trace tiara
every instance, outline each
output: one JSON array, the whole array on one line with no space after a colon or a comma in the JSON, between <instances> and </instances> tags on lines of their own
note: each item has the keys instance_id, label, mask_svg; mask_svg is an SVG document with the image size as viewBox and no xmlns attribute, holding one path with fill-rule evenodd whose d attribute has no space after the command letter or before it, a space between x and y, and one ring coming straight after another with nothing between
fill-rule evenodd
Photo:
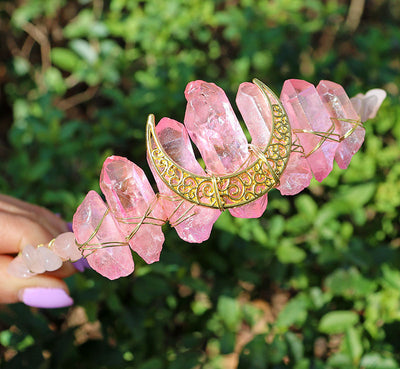
<instances>
[{"instance_id":1,"label":"tiara","mask_svg":"<svg viewBox=\"0 0 400 369\"><path fill-rule=\"evenodd\" d=\"M111 156L105 160L100 177L100 186L106 202L94 190L88 193L73 217L73 232L63 233L45 245L27 245L10 264L8 273L20 277L26 277L60 268L63 261L85 258L92 269L112 280L130 274L134 271L132 249L148 264L159 260L164 240L162 225L168 222L183 240L198 244L209 238L213 225L223 211L229 211L233 217L259 218L267 208L268 192L276 187L282 195L294 195L308 187L313 176L320 182L330 174L335 160L341 169L347 169L353 155L360 149L365 135L364 122L375 116L386 95L385 91L377 89L349 98L341 85L328 81L321 81L317 87L306 81L293 79L285 81L279 99L272 90L256 78L252 83L245 82L239 86L236 102L251 139L250 145L223 90L214 84L198 80L188 83L185 92L187 107L183 124L168 118L162 118L156 126L154 115L149 115L146 128L147 159L158 188L156 194L142 169L125 157ZM191 141L196 145L201 155L205 168L201 166L194 153Z\"/></svg>"}]
</instances>

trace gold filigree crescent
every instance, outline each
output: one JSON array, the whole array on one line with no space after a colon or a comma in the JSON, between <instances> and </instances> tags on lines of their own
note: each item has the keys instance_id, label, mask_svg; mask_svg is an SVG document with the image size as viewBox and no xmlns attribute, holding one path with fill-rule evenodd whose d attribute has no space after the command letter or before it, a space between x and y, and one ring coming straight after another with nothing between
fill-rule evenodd
<instances>
[{"instance_id":1,"label":"gold filigree crescent","mask_svg":"<svg viewBox=\"0 0 400 369\"><path fill-rule=\"evenodd\" d=\"M252 82L257 85L269 105L272 117L272 128L268 144L264 150L255 150L256 160L254 155L249 156L253 161L243 169L231 174L222 176L207 175L201 176L186 170L171 159L162 147L155 132L155 119L153 114L149 115L147 123L146 133L148 157L157 173L167 186L181 198L197 205L223 210L241 206L256 200L264 195L273 188L279 185L279 180L288 162L292 144L291 127L285 110L278 98L270 88L255 78Z\"/></svg>"}]
</instances>

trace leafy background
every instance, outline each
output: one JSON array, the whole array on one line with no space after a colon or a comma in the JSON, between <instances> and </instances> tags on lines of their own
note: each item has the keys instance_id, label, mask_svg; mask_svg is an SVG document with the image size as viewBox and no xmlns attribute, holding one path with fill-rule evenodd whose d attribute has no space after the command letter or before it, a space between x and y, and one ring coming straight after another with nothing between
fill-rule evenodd
<instances>
[{"instance_id":1,"label":"leafy background","mask_svg":"<svg viewBox=\"0 0 400 369\"><path fill-rule=\"evenodd\" d=\"M0 2L0 192L47 207L69 220L89 189L99 190L98 177L103 160L111 153L126 156L146 169L144 131L148 113L183 120L185 104L183 93L186 83L197 78L212 81L225 89L232 102L239 83L258 77L279 93L285 78L303 78L316 84L323 78L341 83L351 96L375 87L385 88L389 94L377 118L366 123L366 141L346 172L336 168L322 184L313 181L312 186L295 197L281 197L277 191L271 191L268 209L261 219L243 220L223 214L214 227L210 240L199 246L182 242L174 231L165 226L166 240L160 263L146 265L137 258L135 275L111 283L90 270L67 279L76 304L71 309L39 310L17 304L0 309L1 368L133 368L138 369L241 368L364 368L395 369L400 367L400 253L399 219L400 205L400 106L399 102L400 62L400 3L395 0L311 0L149 1L123 0L20 0Z\"/></svg>"}]
</instances>

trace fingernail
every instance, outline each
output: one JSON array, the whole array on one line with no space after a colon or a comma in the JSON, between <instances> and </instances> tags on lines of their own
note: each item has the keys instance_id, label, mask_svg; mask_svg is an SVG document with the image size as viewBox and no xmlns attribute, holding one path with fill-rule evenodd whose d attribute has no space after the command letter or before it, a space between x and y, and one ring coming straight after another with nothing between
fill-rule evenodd
<instances>
[{"instance_id":1,"label":"fingernail","mask_svg":"<svg viewBox=\"0 0 400 369\"><path fill-rule=\"evenodd\" d=\"M59 213L55 213L56 216L60 218L61 218L61 214Z\"/></svg>"},{"instance_id":2,"label":"fingernail","mask_svg":"<svg viewBox=\"0 0 400 369\"><path fill-rule=\"evenodd\" d=\"M68 229L71 233L73 231L72 227L72 223L70 222L68 223L67 224Z\"/></svg>"},{"instance_id":3,"label":"fingernail","mask_svg":"<svg viewBox=\"0 0 400 369\"><path fill-rule=\"evenodd\" d=\"M91 268L86 258L82 258L73 263L73 265L78 271L82 272L86 269L90 269Z\"/></svg>"},{"instance_id":4,"label":"fingernail","mask_svg":"<svg viewBox=\"0 0 400 369\"><path fill-rule=\"evenodd\" d=\"M73 304L73 300L63 289L59 288L51 288L33 287L29 287L24 289L19 292L20 301L29 306L41 308L58 308L70 306Z\"/></svg>"}]
</instances>

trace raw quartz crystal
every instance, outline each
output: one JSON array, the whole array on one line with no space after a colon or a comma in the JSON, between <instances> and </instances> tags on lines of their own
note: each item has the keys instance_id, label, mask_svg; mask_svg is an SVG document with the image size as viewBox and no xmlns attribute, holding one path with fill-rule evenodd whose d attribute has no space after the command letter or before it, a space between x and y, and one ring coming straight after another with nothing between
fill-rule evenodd
<instances>
[{"instance_id":1,"label":"raw quartz crystal","mask_svg":"<svg viewBox=\"0 0 400 369\"><path fill-rule=\"evenodd\" d=\"M272 128L272 114L270 106L263 94L255 84L247 82L243 82L239 87L236 98L236 103L252 139L251 143L262 151L268 146ZM275 101L271 101L271 103L275 103Z\"/></svg>"},{"instance_id":2,"label":"raw quartz crystal","mask_svg":"<svg viewBox=\"0 0 400 369\"><path fill-rule=\"evenodd\" d=\"M231 105L223 90L214 84L198 80L188 84L185 90L185 96L187 100L187 106L184 120L185 126L191 138L198 148L208 171L214 175L229 175L242 168L250 156L247 140L236 117ZM260 107L256 105L259 100L258 91L254 96L254 91L243 92L247 89L241 89L237 100L246 101L242 106L241 111L242 115L246 116L246 125L256 116L260 116ZM246 205L229 210L232 216L251 218L260 217L265 211L267 204L267 194L263 197ZM265 121L262 134L268 135L267 125ZM253 134L256 128L251 126Z\"/></svg>"},{"instance_id":3,"label":"raw quartz crystal","mask_svg":"<svg viewBox=\"0 0 400 369\"><path fill-rule=\"evenodd\" d=\"M112 213L116 220L116 224L122 235L127 238L134 231L133 237L129 240L130 247L143 258L146 263L152 263L159 260L164 240L164 235L161 228L166 219L163 209L142 169L124 157L112 156L105 160L100 177L100 187L105 196ZM155 224L145 224L150 222ZM143 224L138 224L142 221Z\"/></svg>"},{"instance_id":4,"label":"raw quartz crystal","mask_svg":"<svg viewBox=\"0 0 400 369\"><path fill-rule=\"evenodd\" d=\"M86 196L84 200L78 208L73 218L73 229L77 242L84 245L82 249L83 255L87 260L90 266L99 273L112 280L132 273L134 269L134 265L131 252L128 245L116 246L117 244L126 242L124 237L120 233L111 212L106 215L107 207L99 195L94 191L90 191Z\"/></svg>"},{"instance_id":5,"label":"raw quartz crystal","mask_svg":"<svg viewBox=\"0 0 400 369\"><path fill-rule=\"evenodd\" d=\"M289 160L285 169L280 178L280 184L276 187L282 195L294 195L300 192L309 186L312 178L312 173L309 165L306 159L302 153L298 152L291 152L290 155ZM292 140L296 140L296 134L292 131Z\"/></svg>"},{"instance_id":6,"label":"raw quartz crystal","mask_svg":"<svg viewBox=\"0 0 400 369\"><path fill-rule=\"evenodd\" d=\"M71 232L67 232L61 234L55 238L52 248L53 252L59 256L63 260L69 260L74 262L80 259L82 255L76 244L74 234Z\"/></svg>"},{"instance_id":7,"label":"raw quartz crystal","mask_svg":"<svg viewBox=\"0 0 400 369\"><path fill-rule=\"evenodd\" d=\"M51 271L56 270L61 267L62 263L61 259L59 257L46 247L35 247L31 245L26 245L21 253L23 260L30 271L34 273L43 273L46 271Z\"/></svg>"},{"instance_id":8,"label":"raw quartz crystal","mask_svg":"<svg viewBox=\"0 0 400 369\"><path fill-rule=\"evenodd\" d=\"M342 86L334 82L322 80L318 85L317 90L319 95L335 124L335 132L341 136L345 136L347 132L353 131L350 135L340 142L335 153L335 160L341 169L347 169L352 157L360 148L364 140L365 130L361 125L355 126L356 123L361 123L360 118L354 109L350 100Z\"/></svg>"},{"instance_id":9,"label":"raw quartz crystal","mask_svg":"<svg viewBox=\"0 0 400 369\"><path fill-rule=\"evenodd\" d=\"M22 254L18 254L9 264L7 270L10 275L20 278L29 278L37 274L37 273L32 272L26 264L24 258L23 260Z\"/></svg>"},{"instance_id":10,"label":"raw quartz crystal","mask_svg":"<svg viewBox=\"0 0 400 369\"><path fill-rule=\"evenodd\" d=\"M56 237L56 239L48 245L41 245L37 247L30 245L26 245L18 256L9 264L8 271L11 275L22 278L27 278L48 271L54 271L58 269L62 266L63 261L68 260L75 261L81 258L81 254L75 242L75 236L71 231L66 233L63 233Z\"/></svg>"},{"instance_id":11,"label":"raw quartz crystal","mask_svg":"<svg viewBox=\"0 0 400 369\"><path fill-rule=\"evenodd\" d=\"M188 242L197 243L203 242L209 238L213 225L219 216L221 212L218 210L201 206L194 206L190 202L180 199L163 181L156 172L150 160L148 160L149 165L161 194L160 200L172 226L175 228L180 238ZM156 134L164 150L171 159L177 164L187 170L195 174L203 176L205 173L203 169L197 161L194 154L192 146L185 128L182 124L174 120L167 118L163 118L156 126Z\"/></svg>"},{"instance_id":12,"label":"raw quartz crystal","mask_svg":"<svg viewBox=\"0 0 400 369\"><path fill-rule=\"evenodd\" d=\"M338 145L337 141L325 140L317 150L313 151L320 143L322 138L314 133L319 132L323 133L328 132L332 125L329 113L322 102L315 87L306 81L294 79L285 80L281 94L281 101L288 115L292 129L296 131L296 134L305 153L306 159L315 178L320 182L330 173L333 167L333 159ZM296 168L290 166L286 170L286 175L291 174L290 169L294 169L293 175L297 175ZM308 180L306 176L304 181Z\"/></svg>"},{"instance_id":13,"label":"raw quartz crystal","mask_svg":"<svg viewBox=\"0 0 400 369\"><path fill-rule=\"evenodd\" d=\"M365 95L361 93L356 95L350 99L354 109L361 118L361 121L364 122L375 117L379 108L383 102L387 95L385 91L381 89L370 89Z\"/></svg>"}]
</instances>

